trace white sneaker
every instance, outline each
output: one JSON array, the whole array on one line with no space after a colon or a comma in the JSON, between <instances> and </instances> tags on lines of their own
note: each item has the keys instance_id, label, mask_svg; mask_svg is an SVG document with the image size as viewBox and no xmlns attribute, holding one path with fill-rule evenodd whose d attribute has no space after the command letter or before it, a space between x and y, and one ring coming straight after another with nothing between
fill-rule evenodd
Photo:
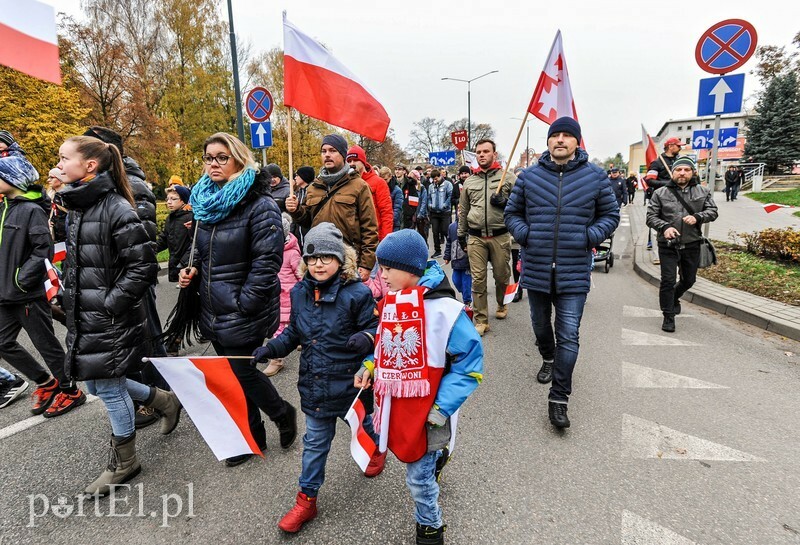
<instances>
[{"instance_id":1,"label":"white sneaker","mask_svg":"<svg viewBox=\"0 0 800 545\"><path fill-rule=\"evenodd\" d=\"M15 377L13 381L0 380L0 408L4 408L23 395L29 386L28 382L19 377Z\"/></svg>"}]
</instances>

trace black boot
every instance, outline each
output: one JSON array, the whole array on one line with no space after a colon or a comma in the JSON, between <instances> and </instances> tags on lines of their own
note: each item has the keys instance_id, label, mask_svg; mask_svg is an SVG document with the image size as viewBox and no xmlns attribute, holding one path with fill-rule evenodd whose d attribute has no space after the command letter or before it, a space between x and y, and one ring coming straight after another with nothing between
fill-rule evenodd
<instances>
[{"instance_id":1,"label":"black boot","mask_svg":"<svg viewBox=\"0 0 800 545\"><path fill-rule=\"evenodd\" d=\"M439 528L435 528L417 523L416 526L416 545L444 545L444 533L446 529L445 525Z\"/></svg>"},{"instance_id":2,"label":"black boot","mask_svg":"<svg viewBox=\"0 0 800 545\"><path fill-rule=\"evenodd\" d=\"M551 382L552 380L553 361L543 360L542 365L537 375L537 382L544 384Z\"/></svg>"},{"instance_id":3,"label":"black boot","mask_svg":"<svg viewBox=\"0 0 800 545\"><path fill-rule=\"evenodd\" d=\"M675 332L676 330L674 314L664 314L664 317L661 329L666 332Z\"/></svg>"},{"instance_id":4,"label":"black boot","mask_svg":"<svg viewBox=\"0 0 800 545\"><path fill-rule=\"evenodd\" d=\"M549 401L548 408L549 417L551 424L557 428L561 429L570 427L570 421L567 415L567 404L563 402L559 402Z\"/></svg>"},{"instance_id":5,"label":"black boot","mask_svg":"<svg viewBox=\"0 0 800 545\"><path fill-rule=\"evenodd\" d=\"M297 416L296 409L290 404L284 401L285 405L285 410L284 415L275 421L277 427L279 432L280 444L282 448L287 449L294 443L297 435Z\"/></svg>"},{"instance_id":6,"label":"black boot","mask_svg":"<svg viewBox=\"0 0 800 545\"><path fill-rule=\"evenodd\" d=\"M676 299L675 300L673 305L673 309L674 315L680 315L682 310L680 300Z\"/></svg>"}]
</instances>

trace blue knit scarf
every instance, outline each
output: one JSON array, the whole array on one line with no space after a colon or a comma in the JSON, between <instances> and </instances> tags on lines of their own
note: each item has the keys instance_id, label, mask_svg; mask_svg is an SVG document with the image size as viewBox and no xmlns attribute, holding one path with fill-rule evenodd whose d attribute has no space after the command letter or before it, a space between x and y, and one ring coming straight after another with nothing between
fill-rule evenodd
<instances>
[{"instance_id":1,"label":"blue knit scarf","mask_svg":"<svg viewBox=\"0 0 800 545\"><path fill-rule=\"evenodd\" d=\"M191 190L190 202L195 220L208 224L215 224L225 219L233 209L245 196L253 185L256 173L254 169L246 168L242 174L228 182L221 188L205 173Z\"/></svg>"}]
</instances>

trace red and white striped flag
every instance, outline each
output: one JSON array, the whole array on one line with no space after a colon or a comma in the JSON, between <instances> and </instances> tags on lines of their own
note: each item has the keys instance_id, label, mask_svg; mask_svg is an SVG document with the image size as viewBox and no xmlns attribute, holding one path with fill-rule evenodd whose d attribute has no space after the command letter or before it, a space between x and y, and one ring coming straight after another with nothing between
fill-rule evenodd
<instances>
[{"instance_id":1,"label":"red and white striped flag","mask_svg":"<svg viewBox=\"0 0 800 545\"><path fill-rule=\"evenodd\" d=\"M503 304L506 305L512 302L514 298L519 285L519 282L507 285L503 301Z\"/></svg>"},{"instance_id":2,"label":"red and white striped flag","mask_svg":"<svg viewBox=\"0 0 800 545\"><path fill-rule=\"evenodd\" d=\"M766 213L770 213L775 211L781 208L791 208L791 206L789 205L773 203L767 203L769 204L764 204L763 207Z\"/></svg>"},{"instance_id":3,"label":"red and white striped flag","mask_svg":"<svg viewBox=\"0 0 800 545\"><path fill-rule=\"evenodd\" d=\"M66 258L66 242L60 242L55 244L54 248L54 252L53 263L58 263L62 261Z\"/></svg>"},{"instance_id":4,"label":"red and white striped flag","mask_svg":"<svg viewBox=\"0 0 800 545\"><path fill-rule=\"evenodd\" d=\"M386 111L376 97L359 78L330 53L326 48L288 21L284 12L284 104L305 114L380 142L384 142L391 120Z\"/></svg>"},{"instance_id":5,"label":"red and white striped flag","mask_svg":"<svg viewBox=\"0 0 800 545\"><path fill-rule=\"evenodd\" d=\"M409 195L408 198L408 202L409 206L416 207L419 205L419 197L417 196L413 196Z\"/></svg>"},{"instance_id":6,"label":"red and white striped flag","mask_svg":"<svg viewBox=\"0 0 800 545\"><path fill-rule=\"evenodd\" d=\"M650 164L658 158L658 153L657 148L654 141L642 124L641 126L642 132L642 143L643 149L645 153L645 164L649 167Z\"/></svg>"},{"instance_id":7,"label":"red and white striped flag","mask_svg":"<svg viewBox=\"0 0 800 545\"><path fill-rule=\"evenodd\" d=\"M167 382L171 386L200 433L219 461L243 454L251 454L263 455L250 431L246 398L240 383L235 375L227 357L171 357L150 359Z\"/></svg>"},{"instance_id":8,"label":"red and white striped flag","mask_svg":"<svg viewBox=\"0 0 800 545\"><path fill-rule=\"evenodd\" d=\"M57 296L60 291L60 283L58 271L48 259L45 259L45 265L47 273L47 277L45 280L44 285L46 292L47 301L50 302Z\"/></svg>"},{"instance_id":9,"label":"red and white striped flag","mask_svg":"<svg viewBox=\"0 0 800 545\"><path fill-rule=\"evenodd\" d=\"M377 448L376 444L366 431L363 424L366 413L364 406L359 397L357 396L352 405L344 417L351 429L351 433L350 452L356 462L363 472L365 472L369 463Z\"/></svg>"},{"instance_id":10,"label":"red and white striped flag","mask_svg":"<svg viewBox=\"0 0 800 545\"><path fill-rule=\"evenodd\" d=\"M0 0L0 64L4 65L39 79L57 84L61 84L61 76L56 26L55 9L51 6L36 0Z\"/></svg>"}]
</instances>

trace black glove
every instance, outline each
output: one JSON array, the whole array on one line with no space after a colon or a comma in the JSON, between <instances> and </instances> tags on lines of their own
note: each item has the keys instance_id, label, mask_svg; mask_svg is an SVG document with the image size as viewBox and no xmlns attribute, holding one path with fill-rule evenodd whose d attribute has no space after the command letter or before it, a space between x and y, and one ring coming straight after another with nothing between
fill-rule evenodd
<instances>
[{"instance_id":1,"label":"black glove","mask_svg":"<svg viewBox=\"0 0 800 545\"><path fill-rule=\"evenodd\" d=\"M259 347L254 351L252 355L255 363L261 362L265 362L270 359L274 359L276 356L276 352L275 348L268 344L267 345Z\"/></svg>"},{"instance_id":2,"label":"black glove","mask_svg":"<svg viewBox=\"0 0 800 545\"><path fill-rule=\"evenodd\" d=\"M366 354L374 351L374 340L368 333L361 331L363 332L358 332L350 336L346 346L348 350L358 354Z\"/></svg>"},{"instance_id":3,"label":"black glove","mask_svg":"<svg viewBox=\"0 0 800 545\"><path fill-rule=\"evenodd\" d=\"M507 203L508 199L500 194L496 193L493 193L490 198L490 204L498 208L504 209Z\"/></svg>"},{"instance_id":4,"label":"black glove","mask_svg":"<svg viewBox=\"0 0 800 545\"><path fill-rule=\"evenodd\" d=\"M464 237L458 237L458 241L460 248L461 246L462 251L466 252L467 250L467 243L466 236L462 236Z\"/></svg>"}]
</instances>

